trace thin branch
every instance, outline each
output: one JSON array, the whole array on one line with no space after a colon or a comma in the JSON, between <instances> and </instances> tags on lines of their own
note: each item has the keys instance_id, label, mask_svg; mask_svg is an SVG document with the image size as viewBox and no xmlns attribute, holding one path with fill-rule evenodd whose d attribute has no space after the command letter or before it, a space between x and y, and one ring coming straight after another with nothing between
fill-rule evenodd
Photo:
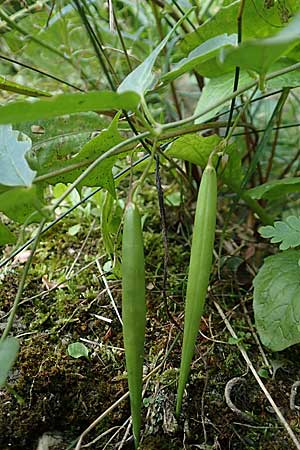
<instances>
[{"instance_id":1,"label":"thin branch","mask_svg":"<svg viewBox=\"0 0 300 450\"><path fill-rule=\"evenodd\" d=\"M298 450L300 450L300 443L297 438L293 431L279 409L265 386L262 381L254 367L246 351L243 346L238 343L238 338L235 332L226 317L222 309L218 303L214 300L214 304L218 312L222 318L228 330L233 338L237 339L237 346L252 373L264 394L271 405L279 420L282 424L286 430L288 434Z\"/></svg>"}]
</instances>

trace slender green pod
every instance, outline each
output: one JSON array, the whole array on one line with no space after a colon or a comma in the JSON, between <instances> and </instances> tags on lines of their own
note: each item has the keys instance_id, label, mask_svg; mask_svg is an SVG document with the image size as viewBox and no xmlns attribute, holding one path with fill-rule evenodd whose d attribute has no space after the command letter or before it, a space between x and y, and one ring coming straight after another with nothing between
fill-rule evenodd
<instances>
[{"instance_id":1,"label":"slender green pod","mask_svg":"<svg viewBox=\"0 0 300 450\"><path fill-rule=\"evenodd\" d=\"M136 205L131 201L127 204L125 212L122 245L122 308L123 330L125 352L128 380L133 431L135 445L136 449L139 446L141 422L142 392L143 363L146 316L145 287L145 277L144 258L143 241L141 225L141 219Z\"/></svg>"},{"instance_id":2,"label":"slender green pod","mask_svg":"<svg viewBox=\"0 0 300 450\"><path fill-rule=\"evenodd\" d=\"M184 329L183 344L177 396L176 415L180 413L184 391L188 378L196 340L204 305L211 270L214 241L216 221L217 189L217 178L215 169L209 161L202 175L200 187L198 194L193 234L188 279L186 296Z\"/></svg>"}]
</instances>

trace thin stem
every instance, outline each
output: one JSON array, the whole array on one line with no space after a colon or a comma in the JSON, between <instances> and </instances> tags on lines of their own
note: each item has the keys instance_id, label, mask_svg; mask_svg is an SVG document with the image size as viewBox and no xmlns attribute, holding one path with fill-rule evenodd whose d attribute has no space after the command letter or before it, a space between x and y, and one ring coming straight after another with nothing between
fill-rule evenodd
<instances>
[{"instance_id":1,"label":"thin stem","mask_svg":"<svg viewBox=\"0 0 300 450\"><path fill-rule=\"evenodd\" d=\"M245 0L241 0L237 18L238 43L239 45L242 41L242 18L245 4ZM232 118L235 105L236 97L234 97L231 102L230 113L229 112L228 125L225 134L226 138L229 133L230 125ZM234 82L233 91L236 91L238 88L240 71L240 67L237 66L235 70L235 75Z\"/></svg>"},{"instance_id":2,"label":"thin stem","mask_svg":"<svg viewBox=\"0 0 300 450\"><path fill-rule=\"evenodd\" d=\"M32 248L28 259L23 270L17 293L14 302L13 306L10 313L4 330L2 335L0 339L0 344L5 339L6 339L10 332L12 327L23 292L28 273L31 266L32 260L38 244L39 239L46 221L46 218L41 221L36 235L34 239Z\"/></svg>"},{"instance_id":3,"label":"thin stem","mask_svg":"<svg viewBox=\"0 0 300 450\"><path fill-rule=\"evenodd\" d=\"M268 181L271 171L275 154L277 144L279 136L280 125L282 117L284 103L282 106L278 114L277 122L277 126L275 131L275 135L273 140L271 152L268 163L264 179L263 181L264 183Z\"/></svg>"},{"instance_id":4,"label":"thin stem","mask_svg":"<svg viewBox=\"0 0 300 450\"><path fill-rule=\"evenodd\" d=\"M216 102L202 112L197 114L193 114L193 115L181 120L176 121L167 124L161 125L162 130L174 128L190 123L204 115L209 113L214 109L220 106L229 101L233 98L252 88L258 84L260 80L255 80L249 83L245 86L236 90L231 94L224 98ZM282 75L300 69L300 62L297 63L283 69L276 71L272 72L265 77L266 82L267 81Z\"/></svg>"},{"instance_id":5,"label":"thin stem","mask_svg":"<svg viewBox=\"0 0 300 450\"><path fill-rule=\"evenodd\" d=\"M45 233L78 207L87 201L93 196L103 189L102 185L90 193L80 200L75 204L69 208L63 213L43 228L42 233L43 234ZM6 258L0 262L0 268L4 266L8 263L17 255L22 251L28 247L34 240L35 236L30 239L19 247L14 251ZM148 154L133 163L131 167L127 167L119 172L114 176L114 180L118 179L130 171L132 167L136 166L145 161L149 156Z\"/></svg>"}]
</instances>

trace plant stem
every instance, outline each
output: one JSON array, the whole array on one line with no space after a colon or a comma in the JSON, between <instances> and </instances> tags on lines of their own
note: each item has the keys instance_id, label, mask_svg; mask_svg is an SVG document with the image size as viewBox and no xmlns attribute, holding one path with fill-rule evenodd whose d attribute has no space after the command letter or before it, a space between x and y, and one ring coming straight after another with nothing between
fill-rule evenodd
<instances>
[{"instance_id":1,"label":"plant stem","mask_svg":"<svg viewBox=\"0 0 300 450\"><path fill-rule=\"evenodd\" d=\"M27 276L32 262L33 256L37 247L39 239L46 221L46 218L40 222L38 230L33 242L33 245L28 259L23 270L17 293L6 325L2 335L0 339L0 344L5 339L6 339L11 330L16 314L20 300L22 296Z\"/></svg>"}]
</instances>

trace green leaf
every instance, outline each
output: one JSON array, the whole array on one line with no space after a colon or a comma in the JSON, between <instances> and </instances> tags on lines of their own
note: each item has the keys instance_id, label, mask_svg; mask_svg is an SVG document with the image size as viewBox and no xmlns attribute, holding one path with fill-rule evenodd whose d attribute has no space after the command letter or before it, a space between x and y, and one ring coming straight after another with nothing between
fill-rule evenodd
<instances>
[{"instance_id":1,"label":"green leaf","mask_svg":"<svg viewBox=\"0 0 300 450\"><path fill-rule=\"evenodd\" d=\"M292 345L300 342L300 304L299 300L300 296L300 268L298 264L300 254L300 250L287 250L265 259L264 263L254 280L254 305L255 324L261 340L264 345L274 351L280 351Z\"/></svg>"},{"instance_id":2,"label":"green leaf","mask_svg":"<svg viewBox=\"0 0 300 450\"><path fill-rule=\"evenodd\" d=\"M197 134L191 134L180 137L169 145L165 153L169 156L190 162L199 166L204 169L207 163L209 155L214 149L221 141L221 138L216 135L205 137L200 136Z\"/></svg>"},{"instance_id":3,"label":"green leaf","mask_svg":"<svg viewBox=\"0 0 300 450\"><path fill-rule=\"evenodd\" d=\"M76 224L68 228L67 234L71 235L69 236L74 236L79 233L81 229L81 225L80 224Z\"/></svg>"},{"instance_id":4,"label":"green leaf","mask_svg":"<svg viewBox=\"0 0 300 450\"><path fill-rule=\"evenodd\" d=\"M226 98L232 94L234 83L234 71L209 79L205 85L200 96L198 103L195 110L195 114L201 114L206 111L217 102L224 100L224 103L201 116L195 120L195 123L202 123L217 115L224 107L229 105L231 101L226 101ZM267 81L266 86L267 91L281 89L285 87L296 87L300 86L300 76L299 71L292 71ZM270 69L271 72L278 71L290 66L294 63L285 57L274 64ZM241 70L239 78L239 88L243 88L253 81L253 79L245 70Z\"/></svg>"},{"instance_id":5,"label":"green leaf","mask_svg":"<svg viewBox=\"0 0 300 450\"><path fill-rule=\"evenodd\" d=\"M12 337L6 339L0 343L0 389L4 386L9 373L16 359L19 349L19 343L17 339Z\"/></svg>"},{"instance_id":6,"label":"green leaf","mask_svg":"<svg viewBox=\"0 0 300 450\"><path fill-rule=\"evenodd\" d=\"M33 97L38 97L42 96L51 97L51 94L41 90L28 87L8 80L4 77L0 76L0 89L7 90L5 91L13 92Z\"/></svg>"},{"instance_id":7,"label":"green leaf","mask_svg":"<svg viewBox=\"0 0 300 450\"><path fill-rule=\"evenodd\" d=\"M248 194L254 199L260 199L264 198L269 200L273 200L282 197L287 194L293 192L300 192L300 177L292 177L290 178L282 179L278 180L274 180L263 184L249 190L248 189Z\"/></svg>"},{"instance_id":8,"label":"green leaf","mask_svg":"<svg viewBox=\"0 0 300 450\"><path fill-rule=\"evenodd\" d=\"M208 161L209 156L214 149L221 143L222 139L218 136L214 135L207 137L200 136L197 134L191 134L181 137L169 145L166 151L166 155L190 162L199 166L204 169ZM224 182L235 190L237 191L239 188L243 178L243 174L241 164L241 158L235 143L234 143L227 146L225 151L228 156L228 160L221 172L221 176ZM214 157L214 163L216 163L218 158L217 153Z\"/></svg>"},{"instance_id":9,"label":"green leaf","mask_svg":"<svg viewBox=\"0 0 300 450\"><path fill-rule=\"evenodd\" d=\"M49 99L45 99L33 101L26 101L12 102L4 106L0 107L0 124L19 123L41 119L45 119L66 114L91 111L104 111L112 109L119 110L121 109L132 110L136 109L139 101L137 94L133 92L120 94L109 91L102 91L100 92L77 93L69 94L62 94L54 96Z\"/></svg>"},{"instance_id":10,"label":"green leaf","mask_svg":"<svg viewBox=\"0 0 300 450\"><path fill-rule=\"evenodd\" d=\"M243 42L236 49L230 48L222 49L220 57L222 63L228 66L238 66L245 69L254 71L263 76L267 73L272 64L282 56L288 53L292 48L296 46L299 41L300 35L300 17L296 16L290 23L290 24L274 36L264 39L251 40Z\"/></svg>"},{"instance_id":11,"label":"green leaf","mask_svg":"<svg viewBox=\"0 0 300 450\"><path fill-rule=\"evenodd\" d=\"M206 111L215 104L215 103L224 99L224 103L224 104L216 108L211 109L211 111L201 116L195 120L195 123L202 123L206 121L219 113L225 105L230 103L225 101L225 99L233 93L234 73L230 73L214 78L210 79L205 85L201 94L195 110L195 114L201 114ZM243 87L253 80L246 72L241 72L239 79L239 88Z\"/></svg>"},{"instance_id":12,"label":"green leaf","mask_svg":"<svg viewBox=\"0 0 300 450\"><path fill-rule=\"evenodd\" d=\"M240 6L240 1L238 0L233 2L229 5L221 8L213 17L202 24L193 32L186 35L179 46L179 50L186 55L192 50L200 44L211 38L220 34L220 30L225 33L231 34L236 32L237 28L237 19ZM246 1L243 12L243 39L247 40L255 38L263 38L275 34L282 26L282 20L278 9L274 7L269 9L265 8L265 4L264 0L257 0L253 1ZM298 11L300 5L298 0L292 0L288 5L290 14L293 15Z\"/></svg>"},{"instance_id":13,"label":"green leaf","mask_svg":"<svg viewBox=\"0 0 300 450\"><path fill-rule=\"evenodd\" d=\"M237 39L237 34L228 35L226 33L209 39L200 45L190 52L188 56L180 61L175 65L171 71L164 75L161 79L161 81L165 82L173 80L177 78L181 75L187 72L192 70L198 66L198 70L201 70L198 65L214 57L218 54L220 49L225 47L232 46L236 45Z\"/></svg>"},{"instance_id":14,"label":"green leaf","mask_svg":"<svg viewBox=\"0 0 300 450\"><path fill-rule=\"evenodd\" d=\"M16 222L29 224L31 223L40 221L43 216L40 212L43 206L42 197L42 192L35 186L28 188L14 188L7 191L0 195L0 211L4 213L8 217Z\"/></svg>"},{"instance_id":15,"label":"green leaf","mask_svg":"<svg viewBox=\"0 0 300 450\"><path fill-rule=\"evenodd\" d=\"M31 147L31 140L26 136L18 132L20 131L13 130L9 124L4 126L0 126L0 185L11 186L30 186L35 175L35 173L29 166L25 158L25 155Z\"/></svg>"},{"instance_id":16,"label":"green leaf","mask_svg":"<svg viewBox=\"0 0 300 450\"><path fill-rule=\"evenodd\" d=\"M7 244L11 244L16 242L16 238L12 232L1 222L0 223L0 246Z\"/></svg>"},{"instance_id":17,"label":"green leaf","mask_svg":"<svg viewBox=\"0 0 300 450\"><path fill-rule=\"evenodd\" d=\"M295 216L289 216L283 221L276 221L273 226L265 226L260 228L259 232L263 238L271 238L271 243L277 243L281 242L280 247L281 250L285 250L296 247L300 245L300 218Z\"/></svg>"},{"instance_id":18,"label":"green leaf","mask_svg":"<svg viewBox=\"0 0 300 450\"><path fill-rule=\"evenodd\" d=\"M114 146L118 144L123 140L118 130L118 123L119 115L116 115L110 126L93 139L86 143L76 155L70 158L71 154L65 154L64 150L61 154L58 148L53 147L53 153L47 152L47 160L42 150L38 153L37 158L42 158L39 164L40 168L37 175L42 175L56 171L78 163L78 164L85 163L82 167L74 169L68 172L54 176L48 179L49 184L64 183L72 183L85 170L87 166L99 156ZM105 160L97 167L91 171L91 172L79 186L101 186L108 190L115 197L115 190L112 172L112 168L118 157L114 156Z\"/></svg>"},{"instance_id":19,"label":"green leaf","mask_svg":"<svg viewBox=\"0 0 300 450\"><path fill-rule=\"evenodd\" d=\"M89 350L83 343L79 342L74 342L76 343L69 344L67 350L67 351L69 355L70 356L77 359L77 358L84 357L88 359L89 357Z\"/></svg>"},{"instance_id":20,"label":"green leaf","mask_svg":"<svg viewBox=\"0 0 300 450\"><path fill-rule=\"evenodd\" d=\"M187 15L186 13L176 24L160 43L150 54L145 60L130 73L126 77L119 86L117 92L121 93L129 91L137 93L142 98L146 92L154 86L155 80L156 78L152 71L156 60L158 56L167 43L170 38L177 28L185 18Z\"/></svg>"}]
</instances>

